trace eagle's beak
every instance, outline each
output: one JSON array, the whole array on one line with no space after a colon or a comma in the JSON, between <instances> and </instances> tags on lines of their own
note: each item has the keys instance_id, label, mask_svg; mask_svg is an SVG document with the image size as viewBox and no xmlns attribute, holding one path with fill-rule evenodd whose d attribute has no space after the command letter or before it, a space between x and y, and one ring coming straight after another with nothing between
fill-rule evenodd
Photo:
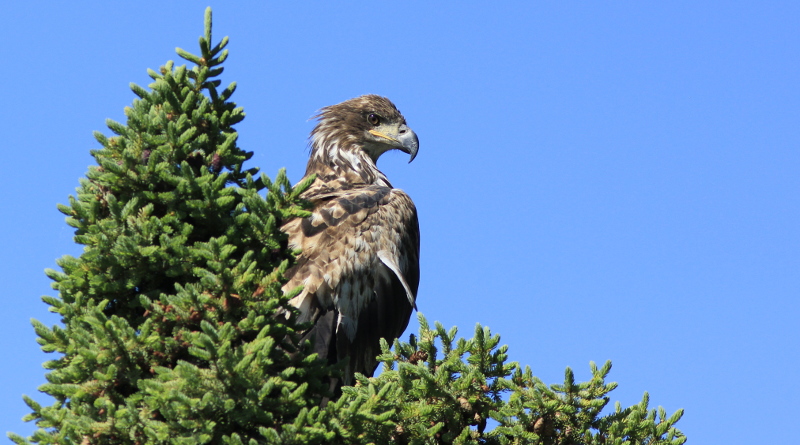
<instances>
[{"instance_id":1,"label":"eagle's beak","mask_svg":"<svg viewBox=\"0 0 800 445\"><path fill-rule=\"evenodd\" d=\"M419 140L415 132L409 128L405 125L400 125L400 133L398 139L401 144L401 150L411 155L410 156L409 163L411 163L417 155L419 146Z\"/></svg>"},{"instance_id":2,"label":"eagle's beak","mask_svg":"<svg viewBox=\"0 0 800 445\"><path fill-rule=\"evenodd\" d=\"M407 125L402 124L394 128L391 129L385 133L375 130L369 130L369 132L375 136L389 140L396 148L406 153L410 154L410 158L409 163L413 161L417 154L419 145L419 141L417 136L414 131L410 129Z\"/></svg>"}]
</instances>

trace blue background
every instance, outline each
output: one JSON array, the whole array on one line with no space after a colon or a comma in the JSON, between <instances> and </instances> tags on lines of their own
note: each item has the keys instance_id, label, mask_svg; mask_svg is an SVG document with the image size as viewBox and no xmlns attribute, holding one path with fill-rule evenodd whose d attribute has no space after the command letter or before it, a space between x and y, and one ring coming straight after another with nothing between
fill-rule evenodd
<instances>
[{"instance_id":1,"label":"blue background","mask_svg":"<svg viewBox=\"0 0 800 445\"><path fill-rule=\"evenodd\" d=\"M304 173L310 118L318 108L369 92L389 96L398 106L422 141L418 158L409 166L403 153L388 153L378 164L395 186L408 191L418 206L422 235L421 312L470 336L477 321L500 333L512 359L528 365L547 383L561 382L566 365L587 379L589 361L614 360L610 379L621 383L611 398L630 406L649 390L653 404L687 411L678 425L693 443L791 443L797 438L800 292L800 3L788 1L550 2L439 3L399 2L281 4L254 2L213 2L216 40L229 34L231 54L222 80L240 85L234 98L248 115L238 127L241 147L257 152L251 163L272 176L283 166L295 182ZM0 429L27 435L35 428L19 419L28 412L20 394L48 401L36 388L45 381L41 363L49 357L39 351L29 318L57 323L38 297L54 294L42 271L64 254L81 254L55 203L66 203L91 161L92 130L105 131L104 119L124 120L122 109L133 100L128 83L149 84L146 71L174 58L175 45L196 53L205 3L193 2L11 2L0 10L2 163L2 289Z\"/></svg>"}]
</instances>

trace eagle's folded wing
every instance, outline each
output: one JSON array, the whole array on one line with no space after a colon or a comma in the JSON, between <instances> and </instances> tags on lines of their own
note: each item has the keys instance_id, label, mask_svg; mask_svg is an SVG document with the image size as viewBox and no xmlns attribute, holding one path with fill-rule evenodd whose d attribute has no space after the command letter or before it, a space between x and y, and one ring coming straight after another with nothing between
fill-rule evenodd
<instances>
[{"instance_id":1,"label":"eagle's folded wing","mask_svg":"<svg viewBox=\"0 0 800 445\"><path fill-rule=\"evenodd\" d=\"M406 327L415 301L419 278L419 231L415 207L409 197L400 190L373 185L325 196L324 200L316 201L312 216L289 221L282 229L289 234L289 246L303 250L296 265L287 272L288 283L283 287L287 291L303 284L304 290L290 302L301 311L301 321L314 322L316 327L306 336L315 340L315 351L333 362L349 357L349 374L356 372L371 374L377 364L375 358L379 353L379 338L386 338L391 341L402 333Z\"/></svg>"}]
</instances>

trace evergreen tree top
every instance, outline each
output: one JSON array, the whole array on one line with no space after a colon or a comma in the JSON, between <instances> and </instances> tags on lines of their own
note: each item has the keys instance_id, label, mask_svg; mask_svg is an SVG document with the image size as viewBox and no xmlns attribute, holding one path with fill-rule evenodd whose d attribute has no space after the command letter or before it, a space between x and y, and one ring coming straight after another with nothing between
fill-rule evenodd
<instances>
[{"instance_id":1,"label":"evergreen tree top","mask_svg":"<svg viewBox=\"0 0 800 445\"><path fill-rule=\"evenodd\" d=\"M168 62L157 71L148 70L153 82L146 88L130 85L137 98L125 109L126 123L106 122L113 135L94 134L102 147L92 152L97 165L91 166L68 205L59 205L84 252L77 258L66 256L56 261L61 271L47 270L59 297L42 297L62 322L52 327L33 321L41 349L57 355L45 364L47 382L38 389L56 399L49 407L24 397L39 430L27 439L9 432L13 442L48 444L244 443L585 444L682 444L686 438L674 426L683 413L650 408L647 393L640 404L603 414L616 383L605 383L612 364L591 365L592 379L578 383L568 368L563 385L545 385L527 368L508 361L508 349L487 327L477 326L472 339L456 338L457 329L447 330L437 322L432 328L420 314L420 334L382 347L383 372L376 378L362 377L337 400L320 408L321 399L330 395L322 381L337 370L316 359L308 344L298 344L293 333L303 330L281 290L284 273L295 258L279 228L282 220L308 214L299 196L310 181L293 186L282 169L273 180L244 164L253 155L239 147L235 125L244 119L244 111L231 100L236 83L219 90L228 39L212 42L211 10L207 8L199 55L176 49L189 66Z\"/></svg>"}]
</instances>

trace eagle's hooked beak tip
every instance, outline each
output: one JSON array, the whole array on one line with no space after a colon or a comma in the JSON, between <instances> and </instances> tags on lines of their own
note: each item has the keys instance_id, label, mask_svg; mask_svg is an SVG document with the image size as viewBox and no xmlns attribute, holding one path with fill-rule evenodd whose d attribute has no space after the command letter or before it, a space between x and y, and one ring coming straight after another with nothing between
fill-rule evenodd
<instances>
[{"instance_id":1,"label":"eagle's hooked beak tip","mask_svg":"<svg viewBox=\"0 0 800 445\"><path fill-rule=\"evenodd\" d=\"M410 155L409 164L413 161L417 155L419 146L419 141L417 136L415 132L409 128L407 128L407 131L402 134L399 138L402 145L402 150Z\"/></svg>"}]
</instances>

